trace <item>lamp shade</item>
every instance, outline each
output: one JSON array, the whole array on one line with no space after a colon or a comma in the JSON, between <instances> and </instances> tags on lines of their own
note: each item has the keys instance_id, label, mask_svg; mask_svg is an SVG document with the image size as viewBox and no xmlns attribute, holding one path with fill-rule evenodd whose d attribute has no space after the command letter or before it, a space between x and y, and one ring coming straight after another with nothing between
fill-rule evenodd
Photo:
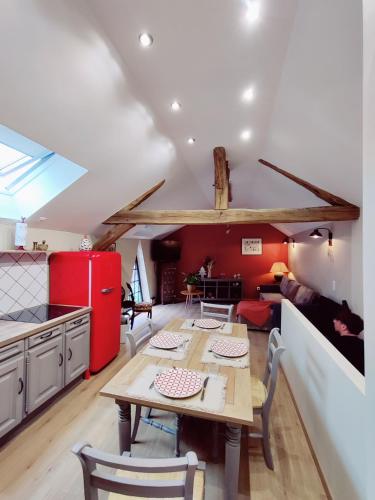
<instances>
[{"instance_id":1,"label":"lamp shade","mask_svg":"<svg viewBox=\"0 0 375 500\"><path fill-rule=\"evenodd\" d=\"M284 273L289 272L289 270L284 262L274 262L270 270L271 273Z\"/></svg>"}]
</instances>

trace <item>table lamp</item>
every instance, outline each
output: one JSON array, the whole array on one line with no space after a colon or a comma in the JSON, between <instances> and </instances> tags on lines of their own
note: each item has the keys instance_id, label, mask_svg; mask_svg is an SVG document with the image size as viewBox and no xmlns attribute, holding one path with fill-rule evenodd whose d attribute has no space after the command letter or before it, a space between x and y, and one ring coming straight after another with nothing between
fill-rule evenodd
<instances>
[{"instance_id":1,"label":"table lamp","mask_svg":"<svg viewBox=\"0 0 375 500\"><path fill-rule=\"evenodd\" d=\"M283 274L289 272L289 270L284 262L274 262L270 270L271 273L274 273L274 278L276 282L280 282L282 280Z\"/></svg>"}]
</instances>

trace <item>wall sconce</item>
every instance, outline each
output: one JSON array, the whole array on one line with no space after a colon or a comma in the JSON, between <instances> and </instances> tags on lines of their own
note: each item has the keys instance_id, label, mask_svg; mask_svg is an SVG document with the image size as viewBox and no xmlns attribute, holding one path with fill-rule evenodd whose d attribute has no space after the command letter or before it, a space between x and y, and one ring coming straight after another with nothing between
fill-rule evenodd
<instances>
[{"instance_id":1,"label":"wall sconce","mask_svg":"<svg viewBox=\"0 0 375 500\"><path fill-rule=\"evenodd\" d=\"M313 230L313 231L309 236L316 239L318 238L322 238L323 236L320 230L326 230L328 233L328 244L329 246L333 246L333 241L332 243L333 235L333 234L331 230L327 228L323 227L320 227Z\"/></svg>"},{"instance_id":2,"label":"wall sconce","mask_svg":"<svg viewBox=\"0 0 375 500\"><path fill-rule=\"evenodd\" d=\"M291 237L285 237L282 243L285 244L287 244L291 242L294 249L295 243L295 239Z\"/></svg>"}]
</instances>

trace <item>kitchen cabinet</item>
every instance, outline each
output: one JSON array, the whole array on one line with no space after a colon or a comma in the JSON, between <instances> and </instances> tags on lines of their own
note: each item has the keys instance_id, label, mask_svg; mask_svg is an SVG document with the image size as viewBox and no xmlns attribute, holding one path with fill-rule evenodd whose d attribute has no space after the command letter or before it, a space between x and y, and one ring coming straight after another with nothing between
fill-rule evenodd
<instances>
[{"instance_id":1,"label":"kitchen cabinet","mask_svg":"<svg viewBox=\"0 0 375 500\"><path fill-rule=\"evenodd\" d=\"M25 363L24 352L24 343L22 341L0 349L0 437L4 435L21 422L23 415L24 393L24 367Z\"/></svg>"},{"instance_id":2,"label":"kitchen cabinet","mask_svg":"<svg viewBox=\"0 0 375 500\"><path fill-rule=\"evenodd\" d=\"M90 328L89 324L84 324L67 332L65 336L65 386L75 379L87 369L88 369L90 360Z\"/></svg>"},{"instance_id":3,"label":"kitchen cabinet","mask_svg":"<svg viewBox=\"0 0 375 500\"><path fill-rule=\"evenodd\" d=\"M27 383L26 386L26 413L30 413L53 396L63 388L64 384L64 367L63 334L58 335L35 346L29 349L26 356Z\"/></svg>"}]
</instances>

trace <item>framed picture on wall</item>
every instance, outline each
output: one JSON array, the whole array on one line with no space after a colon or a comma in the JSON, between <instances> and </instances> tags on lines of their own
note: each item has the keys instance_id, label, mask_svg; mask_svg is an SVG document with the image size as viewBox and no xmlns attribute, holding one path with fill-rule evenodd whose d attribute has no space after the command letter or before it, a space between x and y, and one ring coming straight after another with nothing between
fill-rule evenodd
<instances>
[{"instance_id":1,"label":"framed picture on wall","mask_svg":"<svg viewBox=\"0 0 375 500\"><path fill-rule=\"evenodd\" d=\"M242 255L262 255L262 239L260 238L242 238Z\"/></svg>"}]
</instances>

